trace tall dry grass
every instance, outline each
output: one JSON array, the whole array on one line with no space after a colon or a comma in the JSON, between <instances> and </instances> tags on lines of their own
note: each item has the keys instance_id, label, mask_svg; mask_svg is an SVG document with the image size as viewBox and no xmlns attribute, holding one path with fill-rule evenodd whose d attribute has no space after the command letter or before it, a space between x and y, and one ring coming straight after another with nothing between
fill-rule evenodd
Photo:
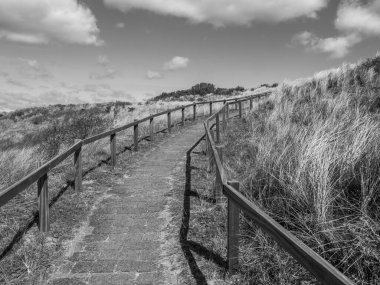
<instances>
[{"instance_id":1,"label":"tall dry grass","mask_svg":"<svg viewBox=\"0 0 380 285\"><path fill-rule=\"evenodd\" d=\"M76 138L83 139L114 127L120 126L153 114L182 105L182 102L146 105L138 104L130 105L126 108L111 108L103 111L98 108L91 108L83 110L78 108L57 114L54 109L43 112L46 116L46 120L38 120L38 125L34 124L34 119L42 114L28 112L25 119L19 117L14 121L8 119L0 121L1 134L0 139L0 189L4 189L36 169L38 161L45 162L54 156L63 152L71 146ZM54 236L53 245L33 227L24 237L20 245L14 245L15 250L0 260L0 283L11 284L19 284L20 280L28 280L32 284L38 284L49 266L49 255L54 255L59 248L58 243L62 236ZM33 220L37 212L37 191L35 183L0 208L0 255L4 254L8 246L13 243L14 238L25 231ZM54 199L68 184L69 190L74 176L73 157L70 157L49 172L49 196L50 200ZM108 137L83 147L83 172L85 173L102 163L106 163L110 156L110 142ZM51 215L57 214L57 207L61 215L68 215L80 211L85 211L88 205L78 205L77 201L67 202L73 194L71 190L69 193L58 199L65 201L67 206L55 205ZM129 151L127 147L133 143L133 128L117 133L117 153ZM155 132L167 128L167 116L155 117ZM139 126L139 138L149 136L149 121ZM180 123L181 119L181 111L172 113L172 124ZM185 114L186 118L192 118L192 108L188 108ZM94 198L93 193L83 199L83 203ZM202 108L197 108L198 115L202 115ZM53 234L63 234L55 229ZM65 229L72 230L66 225Z\"/></svg>"},{"instance_id":2,"label":"tall dry grass","mask_svg":"<svg viewBox=\"0 0 380 285\"><path fill-rule=\"evenodd\" d=\"M380 282L380 206L380 75L380 56L352 65L344 65L340 68L319 73L313 77L293 82L284 82L271 97L258 105L245 122L233 124L227 134L227 166L231 176L238 177L243 181L243 192L260 205L279 222L344 273L360 284L376 284Z\"/></svg>"}]
</instances>

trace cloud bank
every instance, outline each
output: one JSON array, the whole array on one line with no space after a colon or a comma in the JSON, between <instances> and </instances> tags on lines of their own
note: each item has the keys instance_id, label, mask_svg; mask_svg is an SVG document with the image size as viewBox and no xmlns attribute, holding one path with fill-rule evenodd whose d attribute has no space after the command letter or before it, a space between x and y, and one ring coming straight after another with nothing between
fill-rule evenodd
<instances>
[{"instance_id":1,"label":"cloud bank","mask_svg":"<svg viewBox=\"0 0 380 285\"><path fill-rule=\"evenodd\" d=\"M4 39L10 41L31 44L46 44L52 41L56 41L76 44L91 45L102 45L103 41L98 38L99 30L96 23L96 19L90 9L74 0L56 0L52 1L40 0L0 0L0 39Z\"/></svg>"},{"instance_id":2,"label":"cloud bank","mask_svg":"<svg viewBox=\"0 0 380 285\"><path fill-rule=\"evenodd\" d=\"M305 46L307 51L317 51L331 54L332 57L342 58L349 53L350 48L369 37L380 37L380 0L364 1L353 0L355 1L342 1L338 8L337 15L335 22L335 27L340 33L338 37L320 38L307 31L295 35L292 40L293 43Z\"/></svg>"},{"instance_id":3,"label":"cloud bank","mask_svg":"<svg viewBox=\"0 0 380 285\"><path fill-rule=\"evenodd\" d=\"M356 33L360 34L364 36L380 36L380 0L374 0L365 5L358 1L350 2L344 2L339 8L337 14L337 18L335 22L335 25L338 30L351 34Z\"/></svg>"},{"instance_id":4,"label":"cloud bank","mask_svg":"<svg viewBox=\"0 0 380 285\"><path fill-rule=\"evenodd\" d=\"M305 46L307 51L312 51L319 52L328 53L335 58L339 58L343 57L349 53L349 48L361 41L361 38L355 35L356 34L345 36L324 38L320 38L316 36L312 33L306 31L295 35L292 39L292 43L301 45Z\"/></svg>"},{"instance_id":5,"label":"cloud bank","mask_svg":"<svg viewBox=\"0 0 380 285\"><path fill-rule=\"evenodd\" d=\"M174 16L187 19L193 23L209 23L216 27L221 27L229 25L250 25L253 21L274 22L281 22L301 17L316 18L317 12L326 7L328 0L310 0L306 1L292 0L237 0L233 1L229 0L204 0L200 1L190 0L166 0L164 5L160 0L104 0L105 5L126 12L136 9L144 10L153 12L157 14Z\"/></svg>"}]
</instances>

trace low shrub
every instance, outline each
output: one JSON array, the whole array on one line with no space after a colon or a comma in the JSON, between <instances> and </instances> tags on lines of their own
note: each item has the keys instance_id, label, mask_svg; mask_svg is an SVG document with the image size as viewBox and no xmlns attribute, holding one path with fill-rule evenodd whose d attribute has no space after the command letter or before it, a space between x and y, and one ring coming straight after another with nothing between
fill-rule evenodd
<instances>
[{"instance_id":1,"label":"low shrub","mask_svg":"<svg viewBox=\"0 0 380 285\"><path fill-rule=\"evenodd\" d=\"M43 152L48 159L54 156L59 152L61 145L69 145L73 144L75 139L84 139L92 135L102 132L111 126L112 120L106 116L90 109L91 110L83 110L80 112L72 112L66 113L64 117L61 120L57 119L53 121L50 125L39 133L37 139L40 143L40 147L39 150Z\"/></svg>"}]
</instances>

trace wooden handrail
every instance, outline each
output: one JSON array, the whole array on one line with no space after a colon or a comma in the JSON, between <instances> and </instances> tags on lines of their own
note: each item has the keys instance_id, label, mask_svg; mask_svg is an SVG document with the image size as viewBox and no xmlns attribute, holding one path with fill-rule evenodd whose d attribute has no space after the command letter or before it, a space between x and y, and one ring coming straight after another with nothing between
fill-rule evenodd
<instances>
[{"instance_id":1,"label":"wooden handrail","mask_svg":"<svg viewBox=\"0 0 380 285\"><path fill-rule=\"evenodd\" d=\"M238 221L239 209L252 218L257 225L266 232L284 249L296 259L323 284L344 285L354 285L353 281L351 280L305 244L290 232L283 227L262 210L253 202L244 197L233 185L239 185L238 181L229 185L217 148L211 132L210 122L222 113L227 111L229 107L227 102L221 109L212 115L204 122L206 141L210 150L209 154L214 160L216 171L216 179L222 182L223 194L228 198L228 220ZM227 228L228 232L228 238L227 257L229 266L231 266L230 270L234 271L238 265L238 252L235 247L238 247L238 238L232 238L237 235L238 226L228 224ZM247 99L243 99L233 102L239 104L239 118L242 113L241 103ZM252 100L250 99L250 109L252 109ZM236 244L230 244L235 241Z\"/></svg>"},{"instance_id":2,"label":"wooden handrail","mask_svg":"<svg viewBox=\"0 0 380 285\"><path fill-rule=\"evenodd\" d=\"M34 183L40 178L48 173L52 169L72 154L76 151L82 147L83 141L79 141L73 145L67 150L63 153L56 156L31 173L4 190L0 194L0 207L7 203L11 199L28 187Z\"/></svg>"},{"instance_id":3,"label":"wooden handrail","mask_svg":"<svg viewBox=\"0 0 380 285\"><path fill-rule=\"evenodd\" d=\"M327 261L306 245L300 240L274 220L254 203L250 201L230 185L224 183L223 188L223 192L226 197L234 202L246 214L255 221L258 226L266 232L283 248L295 258L311 273L321 282L324 284L354 284L351 280L334 267Z\"/></svg>"},{"instance_id":4,"label":"wooden handrail","mask_svg":"<svg viewBox=\"0 0 380 285\"><path fill-rule=\"evenodd\" d=\"M80 191L82 180L78 175L82 176L82 171L81 154L82 146L89 144L109 136L110 140L111 166L114 167L116 163L116 134L122 131L133 127L134 131L134 150L138 150L138 144L139 140L138 135L138 125L148 120L150 124L150 136L153 141L154 130L153 119L156 117L167 114L168 124L167 130L170 132L172 124L170 114L181 109L182 113L181 124L184 125L185 118L184 115L184 110L189 107L193 107L193 120L196 119L196 105L210 104L210 106L214 103L234 101L236 98L219 100L199 102L180 106L175 108L166 110L143 118L127 124L95 135L81 140L76 140L74 144L67 150L53 158L26 176L0 192L0 207L34 183L42 180L47 181L48 177L48 172L71 155L74 154L75 182L74 184L76 191ZM253 95L238 98L242 100L256 97L259 95ZM44 231L49 227L48 222L44 227ZM43 205L44 209L48 209L48 205ZM49 203L47 202L45 198L44 203ZM47 183L45 187L47 191Z\"/></svg>"}]
</instances>

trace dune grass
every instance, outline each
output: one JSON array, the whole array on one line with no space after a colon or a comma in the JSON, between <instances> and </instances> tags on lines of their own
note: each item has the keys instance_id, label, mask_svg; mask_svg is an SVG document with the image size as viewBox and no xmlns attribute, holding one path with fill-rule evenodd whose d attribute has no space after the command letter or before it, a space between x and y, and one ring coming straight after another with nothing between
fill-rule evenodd
<instances>
[{"instance_id":1,"label":"dune grass","mask_svg":"<svg viewBox=\"0 0 380 285\"><path fill-rule=\"evenodd\" d=\"M319 73L311 78L283 83L272 96L258 105L245 120L230 125L226 137L226 164L230 177L238 178L242 183L242 192L257 203L277 221L358 284L376 284L380 282L380 217L379 213L380 191L380 60L378 56L352 65L345 65L337 69ZM274 259L279 256L275 250L270 254ZM256 236L258 232L254 227L251 235ZM256 257L248 258L245 262L250 263Z\"/></svg>"}]
</instances>

